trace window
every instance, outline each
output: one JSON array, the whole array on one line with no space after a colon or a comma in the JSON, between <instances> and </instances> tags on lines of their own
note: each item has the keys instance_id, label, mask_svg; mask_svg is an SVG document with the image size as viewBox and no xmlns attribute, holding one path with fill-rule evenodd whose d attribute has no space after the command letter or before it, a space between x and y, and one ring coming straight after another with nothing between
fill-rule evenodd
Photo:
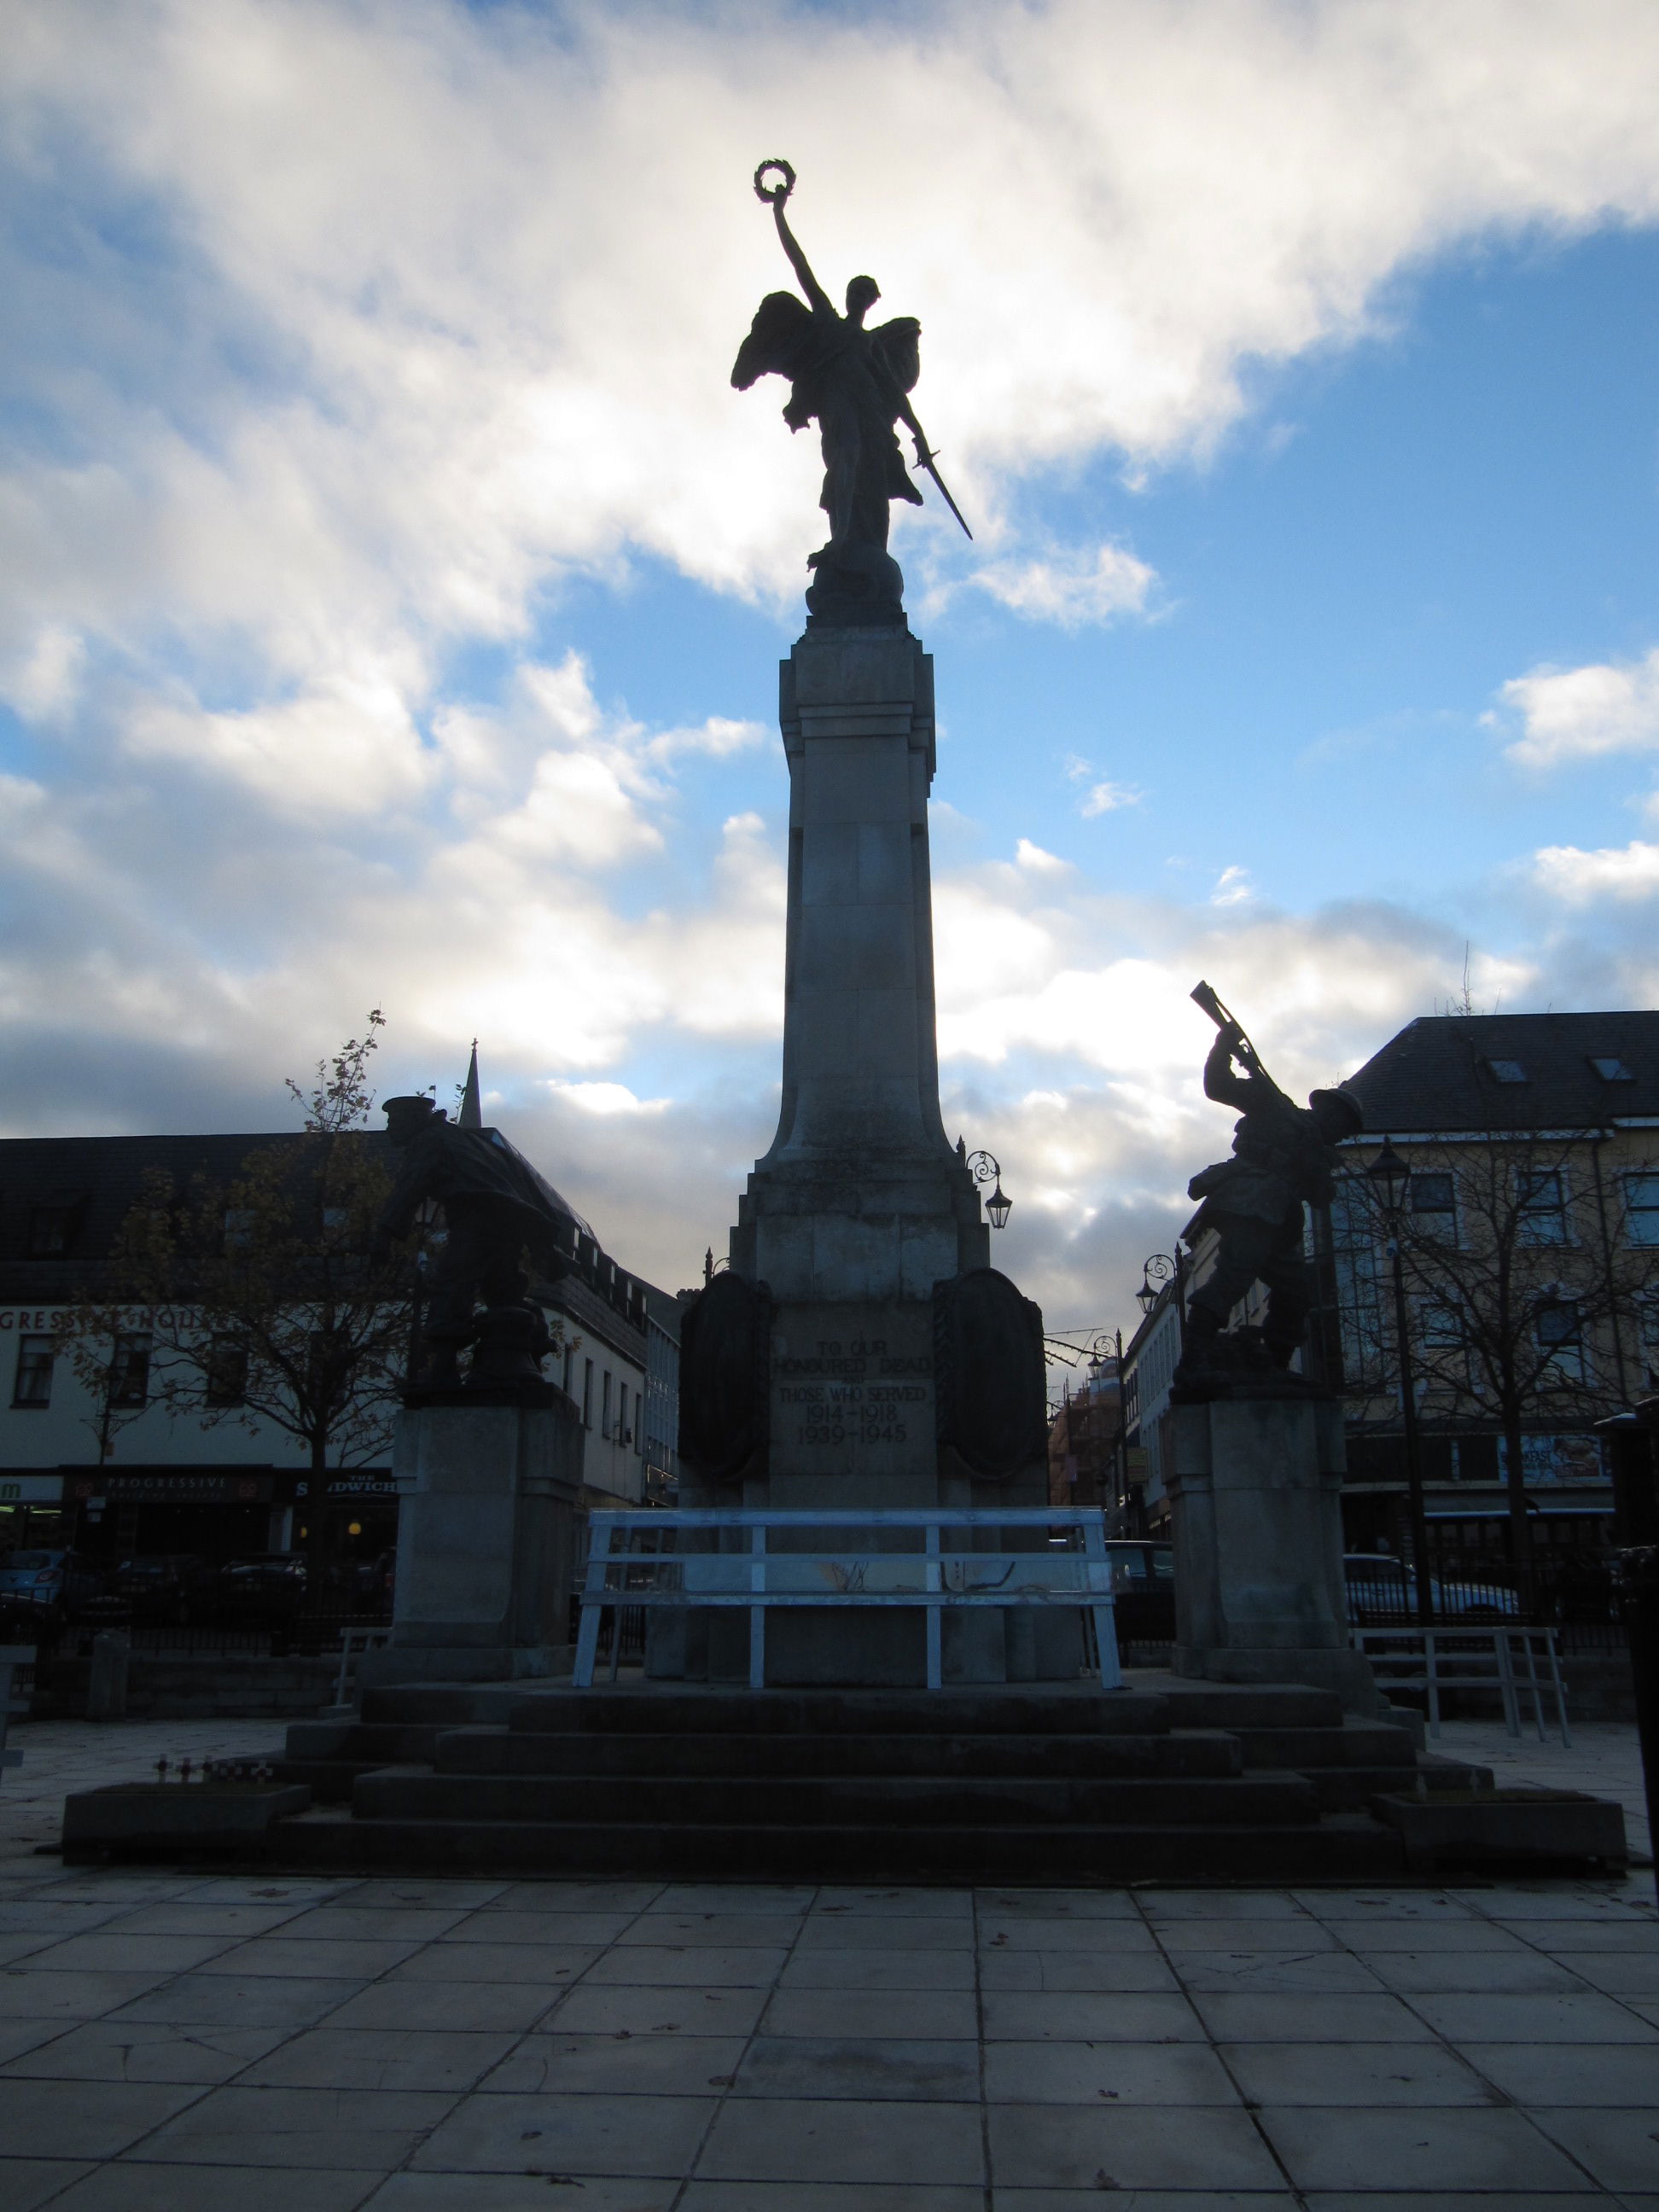
<instances>
[{"instance_id":1,"label":"window","mask_svg":"<svg viewBox=\"0 0 1659 2212\"><path fill-rule=\"evenodd\" d=\"M1633 1073L1621 1059L1613 1056L1590 1056L1589 1062L1591 1068L1601 1080L1610 1083L1630 1083L1635 1080Z\"/></svg>"},{"instance_id":2,"label":"window","mask_svg":"<svg viewBox=\"0 0 1659 2212\"><path fill-rule=\"evenodd\" d=\"M585 1360L581 1408L584 1427L591 1428L592 1425L593 1365L592 1358Z\"/></svg>"},{"instance_id":3,"label":"window","mask_svg":"<svg viewBox=\"0 0 1659 2212\"><path fill-rule=\"evenodd\" d=\"M59 1257L69 1253L74 1243L78 1225L79 1206L70 1203L56 1202L33 1207L29 1219L27 1255L30 1258Z\"/></svg>"},{"instance_id":4,"label":"window","mask_svg":"<svg viewBox=\"0 0 1659 2212\"><path fill-rule=\"evenodd\" d=\"M222 1249L227 1252L246 1249L251 1242L254 1219L253 1209L248 1208L231 1207L225 1209L222 1218Z\"/></svg>"},{"instance_id":5,"label":"window","mask_svg":"<svg viewBox=\"0 0 1659 2212\"><path fill-rule=\"evenodd\" d=\"M608 1440L612 1435L612 1376L610 1370L605 1370L602 1378L602 1402L601 1436Z\"/></svg>"},{"instance_id":6,"label":"window","mask_svg":"<svg viewBox=\"0 0 1659 2212\"><path fill-rule=\"evenodd\" d=\"M1425 1173L1413 1171L1409 1177L1408 1202L1410 1211L1419 1216L1455 1217L1454 1177L1449 1172ZM1425 1224L1425 1227L1433 1228L1444 1225L1431 1220Z\"/></svg>"},{"instance_id":7,"label":"window","mask_svg":"<svg viewBox=\"0 0 1659 2212\"><path fill-rule=\"evenodd\" d=\"M110 1404L119 1407L142 1407L149 1402L152 1338L149 1332L124 1333L116 1339L110 1373Z\"/></svg>"},{"instance_id":8,"label":"window","mask_svg":"<svg viewBox=\"0 0 1659 2212\"><path fill-rule=\"evenodd\" d=\"M570 1395L573 1379L574 1351L571 1345L566 1344L563 1350L562 1384L567 1395Z\"/></svg>"},{"instance_id":9,"label":"window","mask_svg":"<svg viewBox=\"0 0 1659 2212\"><path fill-rule=\"evenodd\" d=\"M14 1407L44 1408L49 1406L55 1357L54 1340L47 1335L26 1335L20 1339L13 1401Z\"/></svg>"},{"instance_id":10,"label":"window","mask_svg":"<svg viewBox=\"0 0 1659 2212\"><path fill-rule=\"evenodd\" d=\"M1645 1172L1628 1176L1626 1179L1626 1236L1628 1244L1643 1247L1659 1245L1659 1173Z\"/></svg>"},{"instance_id":11,"label":"window","mask_svg":"<svg viewBox=\"0 0 1659 2212\"><path fill-rule=\"evenodd\" d=\"M1535 1312L1534 1328L1537 1344L1547 1355L1540 1379L1544 1387L1581 1382L1586 1378L1580 1316L1577 1301L1566 1297L1541 1300Z\"/></svg>"},{"instance_id":12,"label":"window","mask_svg":"<svg viewBox=\"0 0 1659 2212\"><path fill-rule=\"evenodd\" d=\"M1485 1064L1492 1079L1499 1084L1512 1085L1526 1084L1528 1079L1524 1066L1515 1060L1501 1058L1489 1058Z\"/></svg>"},{"instance_id":13,"label":"window","mask_svg":"<svg viewBox=\"0 0 1659 2212\"><path fill-rule=\"evenodd\" d=\"M206 1402L213 1407L239 1407L245 1402L248 1370L247 1347L233 1336L222 1334L212 1338L204 1366Z\"/></svg>"},{"instance_id":14,"label":"window","mask_svg":"<svg viewBox=\"0 0 1659 2212\"><path fill-rule=\"evenodd\" d=\"M327 1249L337 1250L347 1249L353 1225L351 1211L348 1206L325 1206L322 1211L323 1241Z\"/></svg>"},{"instance_id":15,"label":"window","mask_svg":"<svg viewBox=\"0 0 1659 2212\"><path fill-rule=\"evenodd\" d=\"M1522 1170L1516 1175L1516 1200L1520 1242L1532 1245L1565 1243L1568 1242L1564 1181L1560 1170Z\"/></svg>"}]
</instances>

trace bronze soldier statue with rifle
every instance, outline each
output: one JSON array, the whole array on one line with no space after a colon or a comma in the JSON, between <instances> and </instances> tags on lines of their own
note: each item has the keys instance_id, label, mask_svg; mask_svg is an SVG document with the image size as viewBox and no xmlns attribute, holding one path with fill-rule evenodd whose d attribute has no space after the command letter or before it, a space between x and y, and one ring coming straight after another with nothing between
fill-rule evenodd
<instances>
[{"instance_id":1,"label":"bronze soldier statue with rifle","mask_svg":"<svg viewBox=\"0 0 1659 2212\"><path fill-rule=\"evenodd\" d=\"M1220 1240L1215 1266L1188 1297L1184 1367L1188 1372L1228 1363L1221 1341L1231 1310L1258 1280L1267 1289L1267 1304L1259 1340L1247 1338L1237 1349L1246 1357L1258 1340L1273 1367L1286 1369L1300 1345L1316 1285L1304 1249L1304 1205L1326 1206L1331 1200L1338 1143L1364 1126L1359 1102L1346 1087L1313 1090L1306 1109L1297 1106L1271 1079L1244 1030L1206 981L1190 994L1217 1025L1218 1034L1203 1071L1206 1096L1240 1109L1231 1159L1213 1164L1192 1178L1188 1194L1203 1201L1193 1228L1212 1230Z\"/></svg>"},{"instance_id":2,"label":"bronze soldier statue with rifle","mask_svg":"<svg viewBox=\"0 0 1659 2212\"><path fill-rule=\"evenodd\" d=\"M783 375L793 386L782 415L793 431L817 420L825 470L820 503L830 520L830 538L807 562L816 575L806 598L813 618L827 623L902 623L902 573L886 550L891 500L921 505L923 498L905 465L894 426L902 422L915 442L915 465L930 477L966 534L972 535L945 484L908 397L920 376L920 322L903 316L868 329L865 318L881 294L873 277L856 275L847 287L845 315L835 309L787 224L784 207L796 180L789 163L770 159L756 170L753 189L773 210L780 240L806 300L780 291L763 298L731 374L733 386L745 391L766 373Z\"/></svg>"}]
</instances>

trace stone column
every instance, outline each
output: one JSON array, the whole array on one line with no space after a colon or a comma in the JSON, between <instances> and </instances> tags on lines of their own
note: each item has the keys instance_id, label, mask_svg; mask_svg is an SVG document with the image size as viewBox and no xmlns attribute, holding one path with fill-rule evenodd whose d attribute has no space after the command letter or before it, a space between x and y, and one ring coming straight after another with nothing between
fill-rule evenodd
<instances>
[{"instance_id":1,"label":"stone column","mask_svg":"<svg viewBox=\"0 0 1659 2212\"><path fill-rule=\"evenodd\" d=\"M980 1466L942 1438L935 1344L947 1285L985 1277L991 1253L976 1185L945 1132L939 1112L927 805L935 762L932 660L902 622L826 628L815 618L781 668L781 721L791 782L782 1096L775 1139L750 1176L730 1243L731 1285L711 1286L702 1329L689 1316L682 1376L682 1498L688 1504L871 1510L860 1548L920 1550L917 1532L881 1531L883 1510L943 1505L1039 1504L1046 1499L1040 1354L1031 1416L1005 1464ZM925 1678L922 1614L899 1609L858 1613L779 1610L768 1623L769 1677L780 1682L918 1683ZM1078 1627L1069 1613L1032 1623L987 1612L946 1619L946 1678L988 1680L1077 1672ZM742 1674L744 1621L735 1613L694 1615L653 1641L653 1670ZM1012 1390L1033 1396L1024 1343L1007 1346Z\"/></svg>"},{"instance_id":2,"label":"stone column","mask_svg":"<svg viewBox=\"0 0 1659 2212\"><path fill-rule=\"evenodd\" d=\"M1302 1683L1336 1691L1348 1709L1370 1715L1383 1709L1367 1662L1349 1646L1343 1570L1340 1494L1345 1462L1341 1407L1289 1376L1282 1383L1242 1384L1198 1401L1174 1402L1164 1418L1163 1456L1171 1507L1177 1622L1174 1672L1213 1680L1247 1683Z\"/></svg>"},{"instance_id":3,"label":"stone column","mask_svg":"<svg viewBox=\"0 0 1659 2212\"><path fill-rule=\"evenodd\" d=\"M568 1613L582 1485L583 1432L578 1412L562 1391L544 1383L515 1390L455 1390L411 1394L398 1418L392 1460L401 1498L392 1635L389 1650L367 1655L362 1679L366 1682L504 1680L546 1675L568 1667Z\"/></svg>"}]
</instances>

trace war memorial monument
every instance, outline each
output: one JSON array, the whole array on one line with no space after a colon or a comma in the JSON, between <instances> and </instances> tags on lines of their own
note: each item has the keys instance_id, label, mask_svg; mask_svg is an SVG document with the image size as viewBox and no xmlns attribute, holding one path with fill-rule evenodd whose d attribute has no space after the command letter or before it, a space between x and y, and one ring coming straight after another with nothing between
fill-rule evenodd
<instances>
[{"instance_id":1,"label":"war memorial monument","mask_svg":"<svg viewBox=\"0 0 1659 2212\"><path fill-rule=\"evenodd\" d=\"M806 629L781 666L781 720L791 787L782 1085L777 1132L741 1196L726 1257L683 1314L679 1505L592 1515L574 1679L566 1638L581 1505L582 1424L540 1368L540 1324L520 1259L556 1270L571 1245L569 1210L497 1132L449 1126L425 1099L391 1102L405 1164L386 1227L435 1200L450 1232L395 1450L404 1483L392 1647L364 1660L359 1711L296 1725L264 1783L232 1793L94 1791L69 1801L70 1856L150 1856L200 1846L293 1867L850 1882L1377 1880L1435 1863L1438 1787L1461 1850L1621 1865L1620 1808L1581 1797L1517 1810L1478 1791L1481 1771L1419 1755L1346 1637L1340 1550L1341 1414L1335 1401L1290 1368L1307 1308L1302 1224L1356 1115L1340 1091L1292 1103L1207 986L1196 994L1218 1025L1206 1090L1241 1109L1232 1157L1194 1179L1218 1253L1191 1294L1194 1326L1167 1420L1179 1624L1171 1672L1120 1673L1099 1517L1048 1505L1042 1316L990 1261L975 1176L945 1133L939 1101L927 805L935 763L933 663L908 627L887 532L891 500L921 498L896 435L948 501L908 396L920 374L917 323L866 324L879 289L859 275L834 307L786 220L793 172L774 160L755 175L801 290L763 301L732 372L738 389L781 376L791 428L818 426L829 538L811 557ZM594 1680L599 1620L646 1601L644 1678ZM1236 1302L1260 1279L1269 1295L1261 1329L1229 1328Z\"/></svg>"}]
</instances>

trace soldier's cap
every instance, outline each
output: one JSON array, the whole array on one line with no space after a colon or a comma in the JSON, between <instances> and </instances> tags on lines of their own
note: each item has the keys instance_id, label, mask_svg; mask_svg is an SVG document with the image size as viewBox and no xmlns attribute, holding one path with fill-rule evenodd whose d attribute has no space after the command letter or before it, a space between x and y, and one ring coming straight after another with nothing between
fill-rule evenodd
<instances>
[{"instance_id":1,"label":"soldier's cap","mask_svg":"<svg viewBox=\"0 0 1659 2212\"><path fill-rule=\"evenodd\" d=\"M1333 1088L1315 1089L1309 1095L1309 1107L1317 1114L1328 1104L1340 1107L1351 1124L1349 1133L1357 1133L1364 1127L1364 1111L1359 1101L1345 1084Z\"/></svg>"}]
</instances>

